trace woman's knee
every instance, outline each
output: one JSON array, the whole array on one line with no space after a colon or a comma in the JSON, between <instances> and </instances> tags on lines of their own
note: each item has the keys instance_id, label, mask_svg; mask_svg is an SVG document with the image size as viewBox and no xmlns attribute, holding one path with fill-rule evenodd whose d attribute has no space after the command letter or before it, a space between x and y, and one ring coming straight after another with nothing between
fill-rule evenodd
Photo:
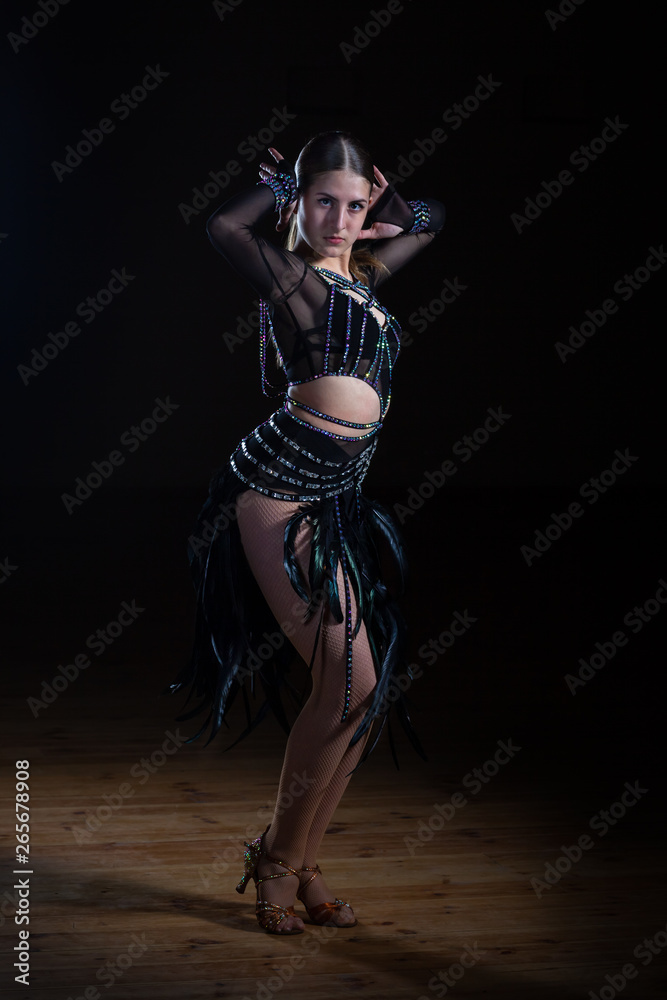
<instances>
[{"instance_id":1,"label":"woman's knee","mask_svg":"<svg viewBox=\"0 0 667 1000\"><path fill-rule=\"evenodd\" d=\"M322 699L330 703L334 700L342 704L346 694L347 678L347 634L345 624L341 623L334 627L323 627L320 637L320 648L313 667L313 694L317 700ZM352 659L349 698L349 711L354 711L361 707L370 705L375 692L377 681L374 663L364 626L352 640Z\"/></svg>"},{"instance_id":2,"label":"woman's knee","mask_svg":"<svg viewBox=\"0 0 667 1000\"><path fill-rule=\"evenodd\" d=\"M351 712L365 712L370 706L375 696L377 685L377 680L374 672L371 676L365 673L361 677L353 678L351 689L349 705Z\"/></svg>"}]
</instances>

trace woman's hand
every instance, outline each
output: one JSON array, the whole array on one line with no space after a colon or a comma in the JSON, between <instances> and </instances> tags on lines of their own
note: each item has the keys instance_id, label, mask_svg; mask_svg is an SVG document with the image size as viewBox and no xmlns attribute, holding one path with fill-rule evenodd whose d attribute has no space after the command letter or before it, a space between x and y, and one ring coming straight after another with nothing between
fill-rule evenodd
<instances>
[{"instance_id":1,"label":"woman's hand","mask_svg":"<svg viewBox=\"0 0 667 1000\"><path fill-rule=\"evenodd\" d=\"M399 234L404 231L400 227L386 223L375 222L367 229L362 229L359 234L358 239L377 239L390 238ZM374 166L375 180L374 188L372 188L369 200L369 210L380 198L390 184L376 166Z\"/></svg>"},{"instance_id":2,"label":"woman's hand","mask_svg":"<svg viewBox=\"0 0 667 1000\"><path fill-rule=\"evenodd\" d=\"M276 230L279 232L283 231L288 225L291 217L297 206L297 200L281 208L278 224L276 224ZM278 171L273 164L260 163L259 172L261 179L265 180L269 177L275 175ZM284 158L275 148L269 147L269 151L278 165Z\"/></svg>"}]
</instances>

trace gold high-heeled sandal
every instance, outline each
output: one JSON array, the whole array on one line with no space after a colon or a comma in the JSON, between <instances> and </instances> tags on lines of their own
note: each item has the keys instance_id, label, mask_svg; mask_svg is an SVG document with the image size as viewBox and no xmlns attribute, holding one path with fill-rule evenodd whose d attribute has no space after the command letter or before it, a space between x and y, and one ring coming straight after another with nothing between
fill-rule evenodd
<instances>
[{"instance_id":1,"label":"gold high-heeled sandal","mask_svg":"<svg viewBox=\"0 0 667 1000\"><path fill-rule=\"evenodd\" d=\"M353 912L350 904L337 898L332 902L325 902L309 908L303 900L303 895L310 884L317 876L322 874L319 865L310 867L304 866L300 872L313 872L310 878L298 889L296 896L304 905L311 921L317 925L344 928L356 926L357 922L356 917L353 922L337 923L333 918L340 912L342 907L347 907Z\"/></svg>"},{"instance_id":2,"label":"gold high-heeled sandal","mask_svg":"<svg viewBox=\"0 0 667 1000\"><path fill-rule=\"evenodd\" d=\"M260 884L271 879L294 875L299 877L299 872L285 863L273 857L263 850L262 843L266 831L250 843L245 843L246 850L244 854L244 871L241 881L236 887L236 891L243 894L251 877L254 881L257 889L256 916L259 924L268 933L289 935L303 933L303 928L295 927L286 931L280 930L280 926L288 916L297 916L293 906L285 907L259 898L259 888ZM287 871L263 877L258 876L257 867L261 858L287 869Z\"/></svg>"}]
</instances>

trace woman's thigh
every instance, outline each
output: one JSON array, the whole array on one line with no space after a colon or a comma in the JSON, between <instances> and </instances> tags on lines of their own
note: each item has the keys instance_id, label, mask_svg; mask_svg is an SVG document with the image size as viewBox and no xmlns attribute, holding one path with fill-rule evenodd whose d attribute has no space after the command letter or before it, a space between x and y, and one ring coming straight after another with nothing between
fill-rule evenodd
<instances>
[{"instance_id":1,"label":"woman's thigh","mask_svg":"<svg viewBox=\"0 0 667 1000\"><path fill-rule=\"evenodd\" d=\"M238 523L242 544L251 570L279 626L305 661L310 663L321 614L317 611L308 622L304 622L306 607L293 588L284 567L284 533L288 520L303 504L276 500L253 490L249 490L239 496L243 498L238 506ZM347 652L347 621L337 622L327 609L322 625L313 670L314 693L316 698L333 689L340 690L345 684ZM357 704L366 698L375 685L375 672L364 623L353 640L353 702ZM308 576L312 526L303 520L296 537L295 553L305 581ZM345 585L342 567L338 564L337 582L343 613L345 617ZM357 613L356 604L351 594L353 618Z\"/></svg>"},{"instance_id":2,"label":"woman's thigh","mask_svg":"<svg viewBox=\"0 0 667 1000\"><path fill-rule=\"evenodd\" d=\"M302 621L306 605L298 596L292 587L284 567L284 533L287 523L301 505L298 501L292 502L282 501L267 497L255 490L249 489L237 498L238 514L237 518L242 545L250 568L277 622L288 636L292 627ZM303 573L307 575L310 541L313 533L310 526L303 521L296 538L295 552Z\"/></svg>"}]
</instances>

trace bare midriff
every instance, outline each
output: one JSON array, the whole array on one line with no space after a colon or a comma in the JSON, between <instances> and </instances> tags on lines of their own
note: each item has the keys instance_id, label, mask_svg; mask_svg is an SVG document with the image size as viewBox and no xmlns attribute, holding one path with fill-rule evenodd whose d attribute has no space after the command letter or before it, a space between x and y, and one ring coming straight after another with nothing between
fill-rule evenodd
<instances>
[{"instance_id":1,"label":"bare midriff","mask_svg":"<svg viewBox=\"0 0 667 1000\"><path fill-rule=\"evenodd\" d=\"M380 419L381 411L380 397L372 385L356 377L347 375L325 375L306 383L291 386L288 390L288 398L292 398L330 416L356 423L371 423ZM345 436L355 437L368 433L368 430L350 427L325 420L298 407L289 406L289 412L300 419L324 430Z\"/></svg>"}]
</instances>

